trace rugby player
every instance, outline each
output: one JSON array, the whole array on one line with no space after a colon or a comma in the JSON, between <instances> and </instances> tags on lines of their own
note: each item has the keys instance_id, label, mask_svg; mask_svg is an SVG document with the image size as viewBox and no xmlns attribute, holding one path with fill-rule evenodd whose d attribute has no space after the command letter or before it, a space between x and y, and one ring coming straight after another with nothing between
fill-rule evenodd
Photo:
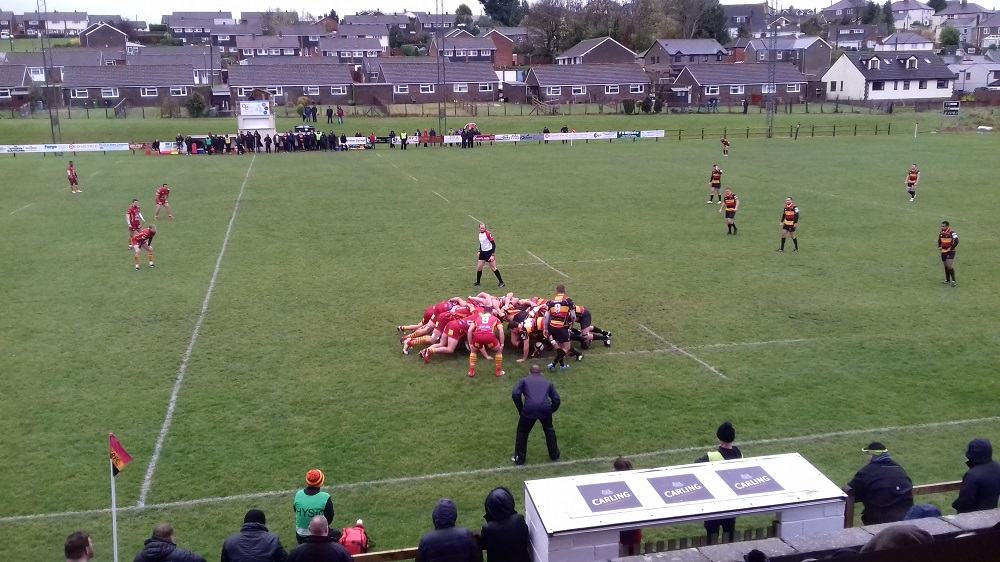
<instances>
[{"instance_id":1,"label":"rugby player","mask_svg":"<svg viewBox=\"0 0 1000 562\"><path fill-rule=\"evenodd\" d=\"M938 244L945 273L945 279L943 283L955 287L957 284L955 277L954 262L956 249L959 242L958 233L952 230L948 221L942 221L938 239Z\"/></svg>"},{"instance_id":2,"label":"rugby player","mask_svg":"<svg viewBox=\"0 0 1000 562\"><path fill-rule=\"evenodd\" d=\"M172 210L168 200L170 192L168 185L164 182L157 190L155 196L155 205L154 220L158 220L159 213L162 208L166 208L168 219L173 219Z\"/></svg>"},{"instance_id":3,"label":"rugby player","mask_svg":"<svg viewBox=\"0 0 1000 562\"><path fill-rule=\"evenodd\" d=\"M710 188L709 199L705 202L709 204L713 203L713 197L717 196L720 204L722 201L722 197L720 193L723 171L717 164L714 164L711 171L710 178Z\"/></svg>"},{"instance_id":4,"label":"rugby player","mask_svg":"<svg viewBox=\"0 0 1000 562\"><path fill-rule=\"evenodd\" d=\"M125 217L126 219L126 224L129 231L129 242L128 249L132 250L131 237L141 229L141 223L145 220L141 212L139 202L137 199L133 199L130 206L127 208Z\"/></svg>"},{"instance_id":5,"label":"rugby player","mask_svg":"<svg viewBox=\"0 0 1000 562\"><path fill-rule=\"evenodd\" d=\"M920 170L914 162L907 172L904 184L909 197L909 202L914 202L917 188L920 178Z\"/></svg>"},{"instance_id":6,"label":"rugby player","mask_svg":"<svg viewBox=\"0 0 1000 562\"><path fill-rule=\"evenodd\" d=\"M134 250L134 267L137 272L140 268L139 264L141 251L145 249L148 260L149 267L155 267L152 245L152 241L156 234L156 229L155 225L151 225L134 234L130 240L130 245Z\"/></svg>"},{"instance_id":7,"label":"rugby player","mask_svg":"<svg viewBox=\"0 0 1000 562\"><path fill-rule=\"evenodd\" d=\"M793 253L798 251L797 232L796 233L800 215L799 209L795 204L791 197L786 199L784 208L782 212L779 224L781 229L780 247L775 251L780 252L784 252L786 239L790 237L794 245Z\"/></svg>"},{"instance_id":8,"label":"rugby player","mask_svg":"<svg viewBox=\"0 0 1000 562\"><path fill-rule=\"evenodd\" d=\"M727 225L727 235L736 235L738 231L734 221L736 213L739 208L739 198L730 188L726 188L723 197L723 204L720 208L720 213L724 212Z\"/></svg>"}]
</instances>

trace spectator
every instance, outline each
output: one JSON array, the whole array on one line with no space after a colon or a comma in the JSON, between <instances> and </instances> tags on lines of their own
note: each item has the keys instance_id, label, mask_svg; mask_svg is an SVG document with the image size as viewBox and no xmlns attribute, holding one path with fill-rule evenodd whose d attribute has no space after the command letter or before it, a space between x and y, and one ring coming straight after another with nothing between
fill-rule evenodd
<instances>
[{"instance_id":1,"label":"spectator","mask_svg":"<svg viewBox=\"0 0 1000 562\"><path fill-rule=\"evenodd\" d=\"M340 148L343 152L344 151L348 150L347 139L346 134L342 133L340 137ZM339 105L338 108L339 110Z\"/></svg>"},{"instance_id":2,"label":"spectator","mask_svg":"<svg viewBox=\"0 0 1000 562\"><path fill-rule=\"evenodd\" d=\"M295 515L296 538L299 544L304 543L311 534L309 527L311 520L318 515L324 516L328 527L332 524L334 517L334 508L330 494L321 490L325 480L325 476L321 470L315 468L309 470L306 475L306 486L295 494L293 501L293 508Z\"/></svg>"},{"instance_id":3,"label":"spectator","mask_svg":"<svg viewBox=\"0 0 1000 562\"><path fill-rule=\"evenodd\" d=\"M408 133L403 129L400 134L400 146L401 150L406 150L408 142Z\"/></svg>"},{"instance_id":4,"label":"spectator","mask_svg":"<svg viewBox=\"0 0 1000 562\"><path fill-rule=\"evenodd\" d=\"M879 532L861 549L860 553L865 553L896 549L909 546L933 544L933 538L930 533L911 524L901 524L888 527Z\"/></svg>"},{"instance_id":5,"label":"spectator","mask_svg":"<svg viewBox=\"0 0 1000 562\"><path fill-rule=\"evenodd\" d=\"M86 533L82 531L77 531L68 536L64 544L64 550L66 562L86 562L94 558L95 554L91 537Z\"/></svg>"},{"instance_id":6,"label":"spectator","mask_svg":"<svg viewBox=\"0 0 1000 562\"><path fill-rule=\"evenodd\" d=\"M339 104L336 111L337 119L338 124L344 124L344 111L343 109Z\"/></svg>"},{"instance_id":7,"label":"spectator","mask_svg":"<svg viewBox=\"0 0 1000 562\"><path fill-rule=\"evenodd\" d=\"M545 437L549 456L552 461L557 461L560 457L556 434L552 421L552 416L560 407L561 399L553 384L542 375L541 367L537 364L532 364L529 376L521 379L512 391L512 398L519 415L516 435L514 455L512 459L515 465L523 465L526 461L526 450L528 436L536 421L541 423Z\"/></svg>"},{"instance_id":8,"label":"spectator","mask_svg":"<svg viewBox=\"0 0 1000 562\"><path fill-rule=\"evenodd\" d=\"M569 128L567 126L563 126L560 130L561 133L567 133L569 132ZM566 140L562 140L562 144L566 144L569 142Z\"/></svg>"},{"instance_id":9,"label":"spectator","mask_svg":"<svg viewBox=\"0 0 1000 562\"><path fill-rule=\"evenodd\" d=\"M268 530L266 526L265 515L263 511L251 508L245 515L243 524L239 532L229 537L224 543L221 554L221 562L284 562L288 555L279 538Z\"/></svg>"},{"instance_id":10,"label":"spectator","mask_svg":"<svg viewBox=\"0 0 1000 562\"><path fill-rule=\"evenodd\" d=\"M620 536L621 554L624 556L631 556L640 554L640 550L642 541L642 529L632 529L634 530L621 531ZM633 465L630 460L624 458L620 456L613 462L613 467L615 471L629 471L634 469Z\"/></svg>"},{"instance_id":11,"label":"spectator","mask_svg":"<svg viewBox=\"0 0 1000 562\"><path fill-rule=\"evenodd\" d=\"M329 105L326 109L327 124L332 124L333 122L334 110Z\"/></svg>"},{"instance_id":12,"label":"spectator","mask_svg":"<svg viewBox=\"0 0 1000 562\"><path fill-rule=\"evenodd\" d=\"M421 537L414 562L482 562L482 552L471 532L467 529L455 526L458 514L456 505L449 499L441 499L432 512L433 530L426 533Z\"/></svg>"},{"instance_id":13,"label":"spectator","mask_svg":"<svg viewBox=\"0 0 1000 562\"><path fill-rule=\"evenodd\" d=\"M265 147L265 153L271 154L269 153L273 152L271 150L272 140L270 135L266 134L263 140Z\"/></svg>"},{"instance_id":14,"label":"spectator","mask_svg":"<svg viewBox=\"0 0 1000 562\"><path fill-rule=\"evenodd\" d=\"M353 560L351 556L335 537L331 536L328 521L321 515L317 515L308 522L308 534L299 546L292 550L287 560L289 562L349 562Z\"/></svg>"},{"instance_id":15,"label":"spectator","mask_svg":"<svg viewBox=\"0 0 1000 562\"><path fill-rule=\"evenodd\" d=\"M864 506L861 516L862 523L869 525L901 521L913 505L912 482L904 469L892 459L886 447L880 442L872 442L862 452L870 456L869 462L857 472L853 479L848 483L846 491L854 494L855 501L862 502Z\"/></svg>"},{"instance_id":16,"label":"spectator","mask_svg":"<svg viewBox=\"0 0 1000 562\"><path fill-rule=\"evenodd\" d=\"M969 442L966 453L967 463L969 469L963 477L961 487L958 498L953 502L952 507L959 513L963 513L997 508L1000 495L1000 464L992 459L992 446L990 440L978 438Z\"/></svg>"},{"instance_id":17,"label":"spectator","mask_svg":"<svg viewBox=\"0 0 1000 562\"><path fill-rule=\"evenodd\" d=\"M543 127L543 132L542 130L543 135L545 134L549 134L550 132L549 128L546 126L547 127ZM544 144L548 144L549 141L548 140L544 140Z\"/></svg>"},{"instance_id":18,"label":"spectator","mask_svg":"<svg viewBox=\"0 0 1000 562\"><path fill-rule=\"evenodd\" d=\"M504 487L498 487L491 491L485 499L485 513L484 518L487 523L482 527L480 537L480 544L486 550L488 562L530 562L528 529L523 516L516 511L514 498L510 490Z\"/></svg>"},{"instance_id":19,"label":"spectator","mask_svg":"<svg viewBox=\"0 0 1000 562\"><path fill-rule=\"evenodd\" d=\"M205 558L188 550L182 549L176 546L173 526L163 523L155 527L151 537L144 542L143 549L134 557L134 562L206 562Z\"/></svg>"},{"instance_id":20,"label":"spectator","mask_svg":"<svg viewBox=\"0 0 1000 562\"><path fill-rule=\"evenodd\" d=\"M736 436L734 426L727 420L718 427L716 434L719 444L718 448L697 459L695 462L719 462L725 460L744 458L739 448L733 445ZM725 518L727 519L710 520L703 522L708 536L708 545L714 544L721 529L726 542L732 542L735 532L735 518Z\"/></svg>"},{"instance_id":21,"label":"spectator","mask_svg":"<svg viewBox=\"0 0 1000 562\"><path fill-rule=\"evenodd\" d=\"M910 508L904 517L904 520L910 520L934 517L941 517L942 513L938 507L932 504L919 504Z\"/></svg>"}]
</instances>

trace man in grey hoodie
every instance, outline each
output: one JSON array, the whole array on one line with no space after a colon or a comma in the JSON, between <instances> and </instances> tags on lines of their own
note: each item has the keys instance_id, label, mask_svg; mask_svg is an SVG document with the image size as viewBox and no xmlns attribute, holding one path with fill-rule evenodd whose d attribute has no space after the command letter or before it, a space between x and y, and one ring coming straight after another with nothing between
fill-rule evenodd
<instances>
[{"instance_id":1,"label":"man in grey hoodie","mask_svg":"<svg viewBox=\"0 0 1000 562\"><path fill-rule=\"evenodd\" d=\"M966 453L967 463L969 469L963 477L959 497L953 502L952 507L959 513L993 509L997 508L1000 495L1000 464L992 459L992 445L988 439L977 438L972 440L968 445Z\"/></svg>"}]
</instances>

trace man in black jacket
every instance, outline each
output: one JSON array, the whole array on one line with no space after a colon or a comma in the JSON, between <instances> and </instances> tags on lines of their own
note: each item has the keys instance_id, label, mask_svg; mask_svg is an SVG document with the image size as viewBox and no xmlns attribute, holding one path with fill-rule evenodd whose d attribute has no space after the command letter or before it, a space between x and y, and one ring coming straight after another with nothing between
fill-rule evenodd
<instances>
[{"instance_id":1,"label":"man in black jacket","mask_svg":"<svg viewBox=\"0 0 1000 562\"><path fill-rule=\"evenodd\" d=\"M709 452L695 460L696 463L709 462L721 462L727 460L739 459L743 458L742 451L734 444L736 433L733 424L727 420L722 423L717 429L716 435L719 445L717 449ZM722 537L725 542L732 542L735 532L736 518L724 518L726 519L708 520L704 522L709 546L718 540L720 528L722 532Z\"/></svg>"},{"instance_id":2,"label":"man in black jacket","mask_svg":"<svg viewBox=\"0 0 1000 562\"><path fill-rule=\"evenodd\" d=\"M282 562L286 560L287 554L278 537L269 531L265 524L265 515L262 510L252 509L246 513L243 524L239 532L229 537L223 545L221 555L221 562Z\"/></svg>"},{"instance_id":3,"label":"man in black jacket","mask_svg":"<svg viewBox=\"0 0 1000 562\"><path fill-rule=\"evenodd\" d=\"M498 487L491 491L485 500L485 512L484 519L488 522L481 528L480 545L486 550L488 562L530 562L528 529L523 516L515 511L515 498L506 487Z\"/></svg>"},{"instance_id":4,"label":"man in black jacket","mask_svg":"<svg viewBox=\"0 0 1000 562\"><path fill-rule=\"evenodd\" d=\"M913 505L912 482L903 468L892 459L885 445L879 442L873 442L861 451L870 456L869 463L859 470L849 483L846 491L853 494L856 501L863 503L864 507L861 517L862 522L866 525L895 522L903 520L906 514Z\"/></svg>"},{"instance_id":5,"label":"man in black jacket","mask_svg":"<svg viewBox=\"0 0 1000 562\"><path fill-rule=\"evenodd\" d=\"M968 470L963 477L959 497L953 502L952 507L959 513L993 509L997 508L1000 495L1000 464L992 459L992 445L988 439L976 438L969 443L966 454Z\"/></svg>"},{"instance_id":6,"label":"man in black jacket","mask_svg":"<svg viewBox=\"0 0 1000 562\"><path fill-rule=\"evenodd\" d=\"M352 562L353 558L338 541L339 536L331 535L329 524L323 515L318 515L311 519L308 527L309 533L304 542L290 552L287 562Z\"/></svg>"},{"instance_id":7,"label":"man in black jacket","mask_svg":"<svg viewBox=\"0 0 1000 562\"><path fill-rule=\"evenodd\" d=\"M482 562L482 552L473 535L468 529L454 526L457 520L457 507L450 499L442 499L438 503L432 513L432 519L435 529L424 534L419 543L415 562Z\"/></svg>"},{"instance_id":8,"label":"man in black jacket","mask_svg":"<svg viewBox=\"0 0 1000 562\"><path fill-rule=\"evenodd\" d=\"M190 551L177 547L175 543L174 530L171 525L164 523L154 528L152 536L144 542L144 548L134 557L134 562L206 562L205 558Z\"/></svg>"},{"instance_id":9,"label":"man in black jacket","mask_svg":"<svg viewBox=\"0 0 1000 562\"><path fill-rule=\"evenodd\" d=\"M523 465L526 461L526 450L528 436L536 421L541 423L545 436L549 456L552 461L558 461L560 457L556 434L552 421L552 416L560 407L561 399L553 384L542 375L541 367L535 363L530 369L530 375L520 380L512 391L512 398L519 415L519 419L516 432L514 455L512 459L515 465Z\"/></svg>"}]
</instances>

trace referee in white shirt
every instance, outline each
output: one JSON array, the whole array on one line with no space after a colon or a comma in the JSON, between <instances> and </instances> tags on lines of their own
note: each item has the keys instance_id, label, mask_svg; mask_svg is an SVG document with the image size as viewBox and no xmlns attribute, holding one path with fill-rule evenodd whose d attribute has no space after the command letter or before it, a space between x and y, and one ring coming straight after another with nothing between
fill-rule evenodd
<instances>
[{"instance_id":1,"label":"referee in white shirt","mask_svg":"<svg viewBox=\"0 0 1000 562\"><path fill-rule=\"evenodd\" d=\"M475 287L480 285L484 265L489 263L489 266L498 280L498 287L505 287L505 284L499 271L496 264L495 249L496 249L495 240L485 224L479 224L479 249L477 267L477 273Z\"/></svg>"}]
</instances>

